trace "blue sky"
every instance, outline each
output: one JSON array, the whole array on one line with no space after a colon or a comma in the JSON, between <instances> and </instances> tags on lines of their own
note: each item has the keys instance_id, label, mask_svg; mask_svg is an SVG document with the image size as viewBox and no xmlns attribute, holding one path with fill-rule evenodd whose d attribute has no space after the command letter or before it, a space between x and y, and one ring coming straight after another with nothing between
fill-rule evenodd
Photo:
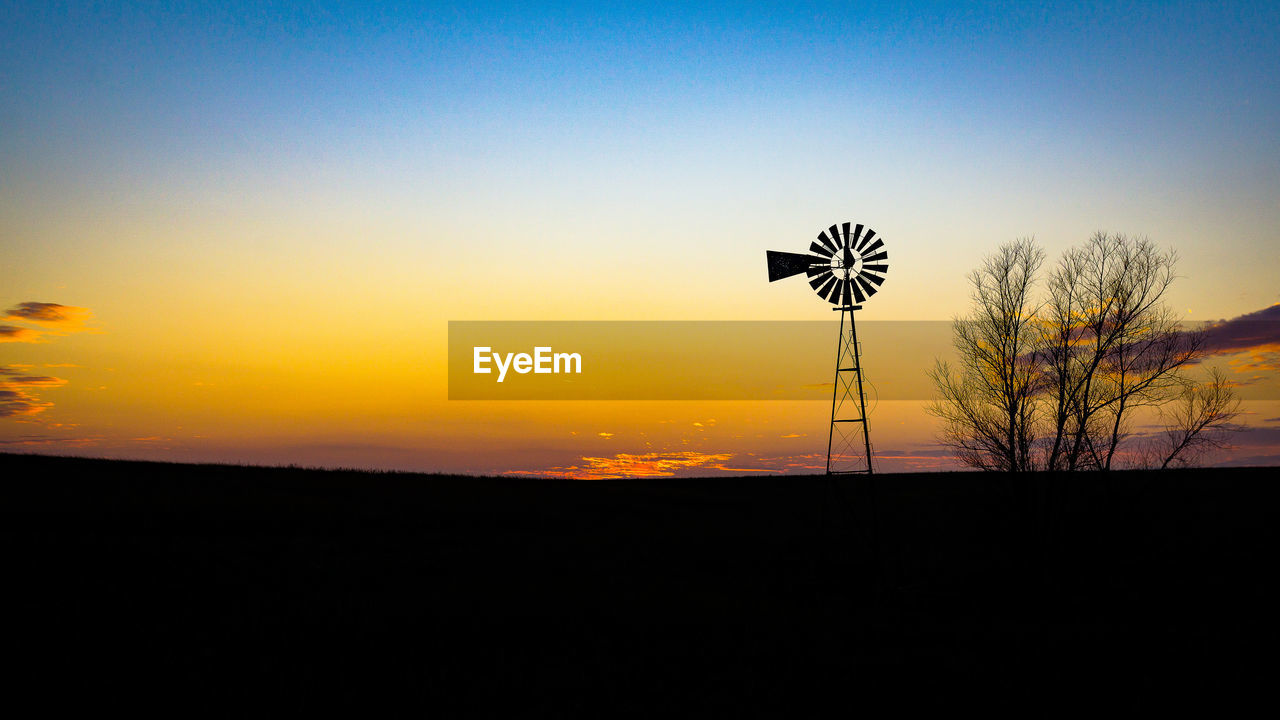
<instances>
[{"instance_id":1,"label":"blue sky","mask_svg":"<svg viewBox=\"0 0 1280 720\"><path fill-rule=\"evenodd\" d=\"M574 280L561 269L589 258L588 276L612 271L624 257L639 276L621 278L633 297L656 279L671 288L708 287L687 299L714 317L794 317L798 304L758 299L759 251L792 241L802 248L817 229L849 217L900 240L898 287L880 305L889 318L945 319L918 298L939 291L962 303L964 269L1001 241L1034 234L1054 253L1098 230L1144 234L1178 249L1193 281L1181 284L1177 300L1200 319L1234 316L1264 307L1278 297L1261 270L1273 261L1280 222L1280 40L1280 11L1272 3L990 4L948 3L662 4L8 3L0 36L1 210L11 222L15 264L55 275L68 255L86 253L86 264L104 260L101 236L145 238L228 224L238 236L295 237L266 246L318 256L376 248L451 269L478 262L472 238L557 286ZM450 315L472 308L482 316L536 292L534 281L495 270L494 301L464 296ZM713 262L723 268L708 285L699 270ZM659 300L639 317L663 316ZM564 308L538 306L539 318Z\"/></svg>"}]
</instances>

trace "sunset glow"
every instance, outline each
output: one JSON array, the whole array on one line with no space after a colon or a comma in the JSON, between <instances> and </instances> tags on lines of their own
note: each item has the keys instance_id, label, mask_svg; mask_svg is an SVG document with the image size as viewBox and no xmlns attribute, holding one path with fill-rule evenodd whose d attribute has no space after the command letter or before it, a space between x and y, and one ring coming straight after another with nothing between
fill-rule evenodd
<instances>
[{"instance_id":1,"label":"sunset glow","mask_svg":"<svg viewBox=\"0 0 1280 720\"><path fill-rule=\"evenodd\" d=\"M830 400L461 401L448 399L449 321L688 320L830 322L833 351L838 317L802 283L767 283L765 250L801 251L829 223L856 218L875 224L893 254L893 269L858 321L947 321L968 308L967 273L1000 242L1034 234L1051 258L1100 229L1147 236L1181 256L1168 301L1191 323L1219 320L1214 359L1239 383L1248 429L1211 463L1274 464L1280 460L1280 122L1280 9L1263 3L1110 8L815 3L737 8L491 4L394 10L355 2L288 7L238 3L186 6L128 3L24 3L7 9L0 42L0 253L0 449L113 457L593 478L821 472L826 451ZM960 468L939 446L922 398L885 394L870 417L875 453L885 472ZM878 347L867 341L867 378L885 387L922 384L920 371L947 346ZM649 380L681 377L685 367L656 357Z\"/></svg>"}]
</instances>

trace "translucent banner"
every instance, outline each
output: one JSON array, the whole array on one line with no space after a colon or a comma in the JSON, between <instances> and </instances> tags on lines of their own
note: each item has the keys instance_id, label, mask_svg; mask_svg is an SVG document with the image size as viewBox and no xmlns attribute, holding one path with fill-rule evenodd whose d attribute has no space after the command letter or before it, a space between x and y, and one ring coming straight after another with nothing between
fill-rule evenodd
<instances>
[{"instance_id":1,"label":"translucent banner","mask_svg":"<svg viewBox=\"0 0 1280 720\"><path fill-rule=\"evenodd\" d=\"M831 398L839 320L823 321L450 321L448 331L448 397L452 400L822 400ZM858 321L856 325L868 400L929 400L935 395L928 372L937 360L955 362L950 321ZM1276 323L1267 323L1262 332L1252 329L1245 341L1224 336L1225 324L1208 325L1212 355L1202 366L1216 365L1227 371L1242 399L1280 399L1280 379L1273 345L1267 345ZM1190 367L1188 375L1197 378L1205 367Z\"/></svg>"}]
</instances>

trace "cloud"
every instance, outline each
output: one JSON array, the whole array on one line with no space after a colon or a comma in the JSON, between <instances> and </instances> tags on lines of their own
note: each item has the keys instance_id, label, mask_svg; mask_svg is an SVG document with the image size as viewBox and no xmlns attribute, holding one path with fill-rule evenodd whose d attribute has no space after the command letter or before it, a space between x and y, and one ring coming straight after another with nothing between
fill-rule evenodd
<instances>
[{"instance_id":1,"label":"cloud","mask_svg":"<svg viewBox=\"0 0 1280 720\"><path fill-rule=\"evenodd\" d=\"M1266 346L1275 346L1280 349L1280 303L1269 307L1228 320L1220 320L1204 328L1209 348L1216 353L1240 352Z\"/></svg>"},{"instance_id":2,"label":"cloud","mask_svg":"<svg viewBox=\"0 0 1280 720\"><path fill-rule=\"evenodd\" d=\"M56 377L28 374L25 367L11 365L0 368L0 418L28 418L42 412L54 404L43 400L28 389L32 388L50 388L65 385L68 381Z\"/></svg>"},{"instance_id":3,"label":"cloud","mask_svg":"<svg viewBox=\"0 0 1280 720\"><path fill-rule=\"evenodd\" d=\"M43 401L29 392L16 387L11 387L4 383L0 383L0 418L20 418L35 415L52 406L51 402Z\"/></svg>"},{"instance_id":4,"label":"cloud","mask_svg":"<svg viewBox=\"0 0 1280 720\"><path fill-rule=\"evenodd\" d=\"M0 342L21 342L32 343L37 342L41 334L39 331L11 325L0 325Z\"/></svg>"},{"instance_id":5,"label":"cloud","mask_svg":"<svg viewBox=\"0 0 1280 720\"><path fill-rule=\"evenodd\" d=\"M28 301L20 303L9 309L4 320L34 323L47 326L54 326L62 328L79 327L92 316L92 312L86 308L62 305L57 303L48 303Z\"/></svg>"},{"instance_id":6,"label":"cloud","mask_svg":"<svg viewBox=\"0 0 1280 720\"><path fill-rule=\"evenodd\" d=\"M1233 457L1216 464L1220 467L1274 467L1280 464L1280 453L1272 454L1257 455L1242 457Z\"/></svg>"},{"instance_id":7,"label":"cloud","mask_svg":"<svg viewBox=\"0 0 1280 720\"><path fill-rule=\"evenodd\" d=\"M1228 362L1234 373L1242 374L1262 372L1275 372L1280 371L1280 346L1273 349L1255 349L1232 357ZM1253 384L1264 379L1264 376L1255 376L1248 381L1238 383L1240 384Z\"/></svg>"},{"instance_id":8,"label":"cloud","mask_svg":"<svg viewBox=\"0 0 1280 720\"><path fill-rule=\"evenodd\" d=\"M704 453L693 451L670 451L672 452L620 453L610 457L581 457L581 464L550 468L545 471L511 471L505 474L552 476L580 479L605 479L659 477L672 477L682 472L701 471L756 473L782 472L774 468L755 468L731 467L726 464L734 455L730 453Z\"/></svg>"},{"instance_id":9,"label":"cloud","mask_svg":"<svg viewBox=\"0 0 1280 720\"><path fill-rule=\"evenodd\" d=\"M1224 319L1208 323L1200 329L1205 340L1204 349L1208 355L1235 355L1228 361L1235 373L1275 371L1280 370L1280 302L1268 307L1230 319ZM1086 331L1081 327L1074 331L1083 335Z\"/></svg>"},{"instance_id":10,"label":"cloud","mask_svg":"<svg viewBox=\"0 0 1280 720\"><path fill-rule=\"evenodd\" d=\"M0 385L4 385L22 387L55 387L64 385L68 382L64 379L48 376L13 376L9 379L4 381L0 381Z\"/></svg>"},{"instance_id":11,"label":"cloud","mask_svg":"<svg viewBox=\"0 0 1280 720\"><path fill-rule=\"evenodd\" d=\"M878 458L929 458L954 459L956 451L945 447L918 447L910 449L897 449L877 450L873 455Z\"/></svg>"},{"instance_id":12,"label":"cloud","mask_svg":"<svg viewBox=\"0 0 1280 720\"><path fill-rule=\"evenodd\" d=\"M1275 305L1228 320L1220 320L1207 326L1204 330L1207 348L1211 354L1238 356L1229 361L1234 371L1240 373L1280 370L1280 303Z\"/></svg>"},{"instance_id":13,"label":"cloud","mask_svg":"<svg viewBox=\"0 0 1280 720\"><path fill-rule=\"evenodd\" d=\"M1280 451L1280 427L1258 426L1243 426L1239 433L1234 433L1230 439L1232 445L1239 447L1264 447Z\"/></svg>"},{"instance_id":14,"label":"cloud","mask_svg":"<svg viewBox=\"0 0 1280 720\"><path fill-rule=\"evenodd\" d=\"M0 446L15 447L34 447L63 449L64 448L80 448L96 446L102 438L88 437L65 437L45 435L36 435L28 434L9 439L0 439ZM50 427L60 427L54 425Z\"/></svg>"},{"instance_id":15,"label":"cloud","mask_svg":"<svg viewBox=\"0 0 1280 720\"><path fill-rule=\"evenodd\" d=\"M56 303L30 302L22 302L10 308L0 317L0 321L13 322L36 325L37 329L18 325L0 324L0 342L42 343L45 335L63 335L75 332L94 331L85 325L92 317L93 313L86 308L63 305Z\"/></svg>"},{"instance_id":16,"label":"cloud","mask_svg":"<svg viewBox=\"0 0 1280 720\"><path fill-rule=\"evenodd\" d=\"M0 323L0 342L42 343L45 335L59 336L74 332L93 331L84 325L93 315L87 308L51 303L30 301L19 303L7 310L0 320L37 325L39 329ZM65 385L67 381L56 377L33 374L29 369L35 366L11 364L0 368L0 418L28 419L54 405L32 393L31 388L50 388ZM44 367L78 367L70 363L46 363Z\"/></svg>"},{"instance_id":17,"label":"cloud","mask_svg":"<svg viewBox=\"0 0 1280 720\"><path fill-rule=\"evenodd\" d=\"M1233 318L1213 323L1204 328L1204 337L1211 352L1218 354L1229 354L1233 352L1262 351L1280 351L1280 301L1277 304Z\"/></svg>"}]
</instances>

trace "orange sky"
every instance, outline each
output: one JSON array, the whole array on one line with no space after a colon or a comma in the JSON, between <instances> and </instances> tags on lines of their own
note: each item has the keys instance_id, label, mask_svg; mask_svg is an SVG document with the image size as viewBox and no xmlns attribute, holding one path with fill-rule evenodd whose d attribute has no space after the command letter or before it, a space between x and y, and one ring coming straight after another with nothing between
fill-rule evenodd
<instances>
[{"instance_id":1,"label":"orange sky","mask_svg":"<svg viewBox=\"0 0 1280 720\"><path fill-rule=\"evenodd\" d=\"M824 467L830 401L447 401L444 349L418 341L394 356L358 345L308 353L276 347L260 353L253 347L189 348L185 337L169 338L173 349L152 353L146 344L128 342L84 307L15 306L3 324L28 331L0 346L5 362L0 380L8 416L0 419L0 437L8 449L137 458L357 467L453 472L551 475L589 478L684 474L814 472ZM891 472L958 467L935 443L936 422L924 412L922 398L893 399L895 370L915 375L920 370L873 348L867 352L868 393L877 470ZM1240 448L1213 458L1216 463L1277 455L1274 427L1280 420L1280 403L1256 398L1273 397L1277 379L1274 348L1262 346L1221 356L1217 363L1234 371L1247 398L1245 422L1255 429L1241 437Z\"/></svg>"}]
</instances>

